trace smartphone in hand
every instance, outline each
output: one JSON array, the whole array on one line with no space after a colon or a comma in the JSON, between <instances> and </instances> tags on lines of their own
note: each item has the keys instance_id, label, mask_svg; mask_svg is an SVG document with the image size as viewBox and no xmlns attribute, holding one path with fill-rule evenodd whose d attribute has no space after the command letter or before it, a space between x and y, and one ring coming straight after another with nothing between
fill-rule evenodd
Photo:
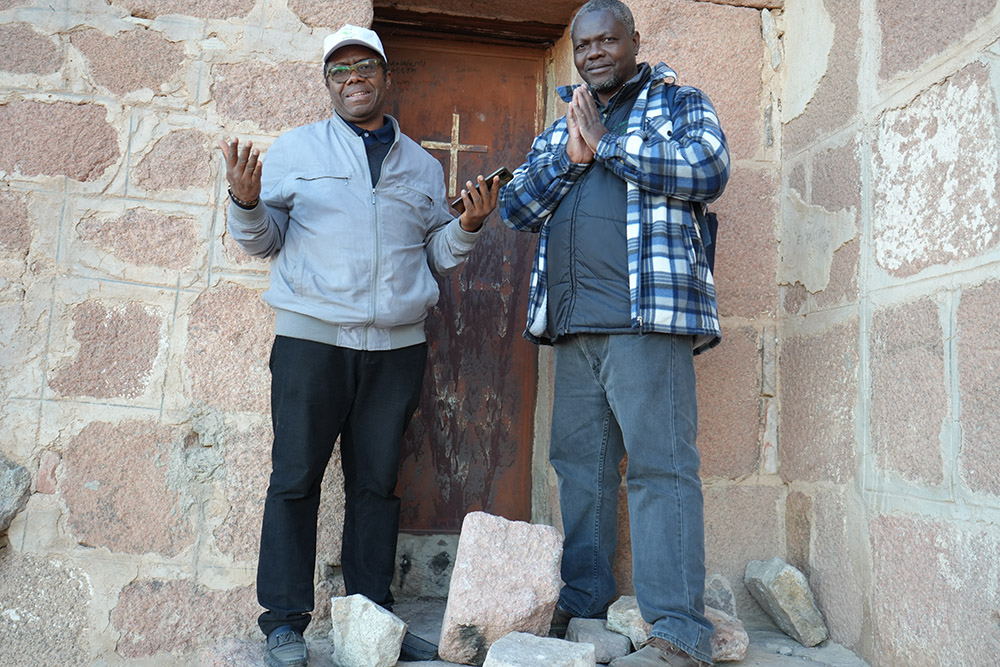
<instances>
[{"instance_id":1,"label":"smartphone in hand","mask_svg":"<svg viewBox=\"0 0 1000 667\"><path fill-rule=\"evenodd\" d=\"M513 174L505 167L501 167L489 175L484 178L488 189L491 189L494 177L499 177L499 181L498 186L501 186L513 179ZM464 212L465 206L461 196L451 202L451 207L460 214Z\"/></svg>"}]
</instances>

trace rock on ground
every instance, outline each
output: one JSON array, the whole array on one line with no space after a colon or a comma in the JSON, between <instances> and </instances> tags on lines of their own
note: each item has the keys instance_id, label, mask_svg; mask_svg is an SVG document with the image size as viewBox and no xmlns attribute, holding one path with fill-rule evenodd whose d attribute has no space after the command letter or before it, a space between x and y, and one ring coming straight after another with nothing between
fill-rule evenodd
<instances>
[{"instance_id":1,"label":"rock on ground","mask_svg":"<svg viewBox=\"0 0 1000 667\"><path fill-rule=\"evenodd\" d=\"M745 571L745 584L760 605L782 630L805 646L814 646L827 638L827 629L805 577L800 571L778 558L767 561L749 561Z\"/></svg>"}]
</instances>

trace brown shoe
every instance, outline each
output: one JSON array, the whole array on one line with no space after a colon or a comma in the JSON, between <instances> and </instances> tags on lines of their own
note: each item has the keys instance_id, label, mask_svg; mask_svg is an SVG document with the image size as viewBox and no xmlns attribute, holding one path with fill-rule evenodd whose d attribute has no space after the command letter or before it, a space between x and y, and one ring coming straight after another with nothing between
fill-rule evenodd
<instances>
[{"instance_id":1,"label":"brown shoe","mask_svg":"<svg viewBox=\"0 0 1000 667\"><path fill-rule=\"evenodd\" d=\"M657 637L651 637L640 650L627 656L616 659L610 663L609 667L709 667L710 663L703 662L695 659L685 652L664 639Z\"/></svg>"}]
</instances>

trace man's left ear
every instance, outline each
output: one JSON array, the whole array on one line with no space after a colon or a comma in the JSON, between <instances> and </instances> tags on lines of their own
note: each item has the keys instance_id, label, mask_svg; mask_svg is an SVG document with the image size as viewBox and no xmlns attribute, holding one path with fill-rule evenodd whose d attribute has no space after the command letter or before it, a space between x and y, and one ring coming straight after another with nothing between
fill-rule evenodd
<instances>
[{"instance_id":1,"label":"man's left ear","mask_svg":"<svg viewBox=\"0 0 1000 667\"><path fill-rule=\"evenodd\" d=\"M636 30L633 35L634 49L634 53L638 56L640 45L640 34Z\"/></svg>"}]
</instances>

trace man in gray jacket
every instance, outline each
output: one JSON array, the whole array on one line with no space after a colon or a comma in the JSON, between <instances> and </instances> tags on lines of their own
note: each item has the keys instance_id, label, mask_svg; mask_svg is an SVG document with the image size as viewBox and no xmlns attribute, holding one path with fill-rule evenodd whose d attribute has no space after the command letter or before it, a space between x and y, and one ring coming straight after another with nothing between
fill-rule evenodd
<instances>
[{"instance_id":1,"label":"man in gray jacket","mask_svg":"<svg viewBox=\"0 0 1000 667\"><path fill-rule=\"evenodd\" d=\"M235 241L251 255L271 258L271 285L262 298L275 309L276 336L271 352L272 470L265 504L257 580L258 600L265 610L258 622L267 639L267 660L272 665L306 665L307 653L303 635L315 603L313 581L320 485L336 439L340 437L346 499L342 554L343 576L348 594L361 594L389 609L401 500L395 494L402 435L418 403L427 352L423 323L440 296L432 271L442 276L458 268L477 242L483 221L496 206L498 188L481 177L462 191L465 210L458 219L449 214L441 164L401 132L395 119L384 114L391 79L382 43L373 31L348 24L324 40L323 73L336 113L329 119L283 133L268 151L266 169L251 142L220 142L230 186L229 229ZM433 659L436 647L408 634L402 648L401 659Z\"/></svg>"}]
</instances>

